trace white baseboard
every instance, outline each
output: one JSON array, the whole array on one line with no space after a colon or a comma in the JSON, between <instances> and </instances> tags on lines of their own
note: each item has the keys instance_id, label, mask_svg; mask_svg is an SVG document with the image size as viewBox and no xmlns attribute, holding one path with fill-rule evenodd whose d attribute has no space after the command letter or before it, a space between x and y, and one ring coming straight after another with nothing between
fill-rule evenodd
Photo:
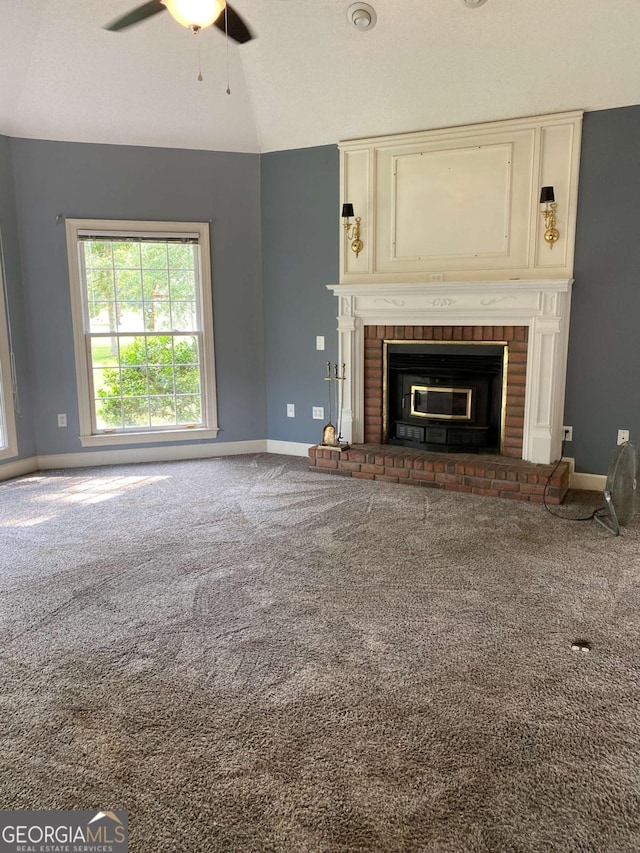
<instances>
[{"instance_id":1,"label":"white baseboard","mask_svg":"<svg viewBox=\"0 0 640 853\"><path fill-rule=\"evenodd\" d=\"M274 440L267 440L267 453L307 457L309 448L314 445L306 443L293 442Z\"/></svg>"},{"instance_id":2,"label":"white baseboard","mask_svg":"<svg viewBox=\"0 0 640 853\"><path fill-rule=\"evenodd\" d=\"M28 458L4 463L0 466L0 481L14 478L32 473L39 469L37 456Z\"/></svg>"},{"instance_id":3,"label":"white baseboard","mask_svg":"<svg viewBox=\"0 0 640 853\"><path fill-rule=\"evenodd\" d=\"M119 450L108 450L38 456L38 470L46 470L64 468L87 467L115 464L128 464L142 462L156 462L218 457L223 456L251 454L267 452L267 440L253 440L249 441L156 447L141 447Z\"/></svg>"},{"instance_id":4,"label":"white baseboard","mask_svg":"<svg viewBox=\"0 0 640 853\"><path fill-rule=\"evenodd\" d=\"M570 488L583 490L604 491L607 479L606 475L601 475L585 473L577 473L575 472L570 474L570 478L569 482Z\"/></svg>"}]
</instances>

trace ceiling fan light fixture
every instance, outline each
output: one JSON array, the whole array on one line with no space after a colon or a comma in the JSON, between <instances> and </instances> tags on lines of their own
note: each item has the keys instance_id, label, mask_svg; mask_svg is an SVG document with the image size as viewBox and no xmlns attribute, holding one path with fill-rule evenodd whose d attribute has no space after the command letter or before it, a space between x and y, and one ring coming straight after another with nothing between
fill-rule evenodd
<instances>
[{"instance_id":1,"label":"ceiling fan light fixture","mask_svg":"<svg viewBox=\"0 0 640 853\"><path fill-rule=\"evenodd\" d=\"M461 0L462 3L469 8L476 8L485 4L487 0Z\"/></svg>"},{"instance_id":2,"label":"ceiling fan light fixture","mask_svg":"<svg viewBox=\"0 0 640 853\"><path fill-rule=\"evenodd\" d=\"M161 0L176 21L187 28L198 29L210 26L215 22L225 8L225 0Z\"/></svg>"}]
</instances>

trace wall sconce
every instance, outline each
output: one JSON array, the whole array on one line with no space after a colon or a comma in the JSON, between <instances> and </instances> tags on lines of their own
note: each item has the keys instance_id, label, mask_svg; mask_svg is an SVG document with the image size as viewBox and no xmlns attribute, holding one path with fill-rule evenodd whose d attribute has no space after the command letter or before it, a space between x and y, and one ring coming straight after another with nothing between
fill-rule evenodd
<instances>
[{"instance_id":1,"label":"wall sconce","mask_svg":"<svg viewBox=\"0 0 640 853\"><path fill-rule=\"evenodd\" d=\"M551 250L553 247L554 243L558 241L560 234L556 227L556 216L557 204L555 201L554 190L554 186L546 186L541 188L540 204L545 204L546 208L542 212L545 222L544 240L549 244Z\"/></svg>"},{"instance_id":2,"label":"wall sconce","mask_svg":"<svg viewBox=\"0 0 640 853\"><path fill-rule=\"evenodd\" d=\"M364 245L360 237L360 227L361 217L355 217L355 223L349 223L349 218L354 216L353 204L349 203L344 203L342 207L342 213L343 223L347 239L351 241L351 248L357 257L362 250Z\"/></svg>"}]
</instances>

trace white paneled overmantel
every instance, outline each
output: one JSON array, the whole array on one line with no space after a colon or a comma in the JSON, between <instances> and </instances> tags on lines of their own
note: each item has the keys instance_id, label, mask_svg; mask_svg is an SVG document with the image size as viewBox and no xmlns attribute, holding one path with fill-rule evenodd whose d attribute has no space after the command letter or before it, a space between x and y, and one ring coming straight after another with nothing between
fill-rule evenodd
<instances>
[{"instance_id":1,"label":"white paneled overmantel","mask_svg":"<svg viewBox=\"0 0 640 853\"><path fill-rule=\"evenodd\" d=\"M344 283L497 280L551 278L571 278L573 270L582 112L566 113L349 141L340 143L341 201L353 204L355 216L359 216L363 248L356 257L343 230L341 237L340 281ZM539 202L541 186L554 186L559 240L551 249L544 239L545 226Z\"/></svg>"},{"instance_id":2,"label":"white paneled overmantel","mask_svg":"<svg viewBox=\"0 0 640 853\"><path fill-rule=\"evenodd\" d=\"M529 330L526 374L523 459L538 463L548 463L559 459L561 450L572 279L468 282L345 284L327 286L338 298L338 321L340 360L346 364L345 407L343 414L343 435L347 441L361 443L364 436L364 341L366 325L415 326L457 326L462 325L527 326Z\"/></svg>"}]
</instances>

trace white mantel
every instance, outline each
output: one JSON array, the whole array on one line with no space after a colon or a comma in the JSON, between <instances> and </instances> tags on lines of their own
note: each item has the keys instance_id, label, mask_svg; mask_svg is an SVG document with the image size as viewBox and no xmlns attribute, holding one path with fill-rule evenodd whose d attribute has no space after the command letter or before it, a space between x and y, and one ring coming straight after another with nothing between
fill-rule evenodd
<instances>
[{"instance_id":1,"label":"white mantel","mask_svg":"<svg viewBox=\"0 0 640 853\"><path fill-rule=\"evenodd\" d=\"M548 463L559 459L561 450L572 279L556 280L534 280L408 283L377 283L328 285L338 298L339 361L346 364L345 407L343 414L343 436L349 442L362 443L364 435L364 325L458 326L462 325L529 326L525 401L523 459L538 463Z\"/></svg>"}]
</instances>

